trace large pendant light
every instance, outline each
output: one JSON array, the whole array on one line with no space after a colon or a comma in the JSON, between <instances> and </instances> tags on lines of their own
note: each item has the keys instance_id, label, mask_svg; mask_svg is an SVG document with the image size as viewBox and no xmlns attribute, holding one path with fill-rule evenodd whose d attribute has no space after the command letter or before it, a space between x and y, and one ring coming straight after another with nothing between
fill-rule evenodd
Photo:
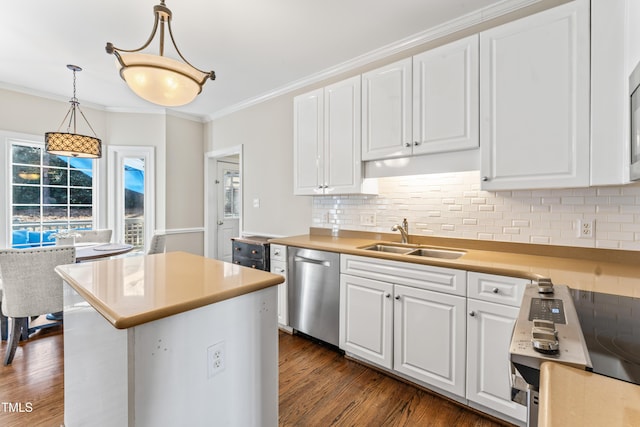
<instances>
[{"instance_id":1,"label":"large pendant light","mask_svg":"<svg viewBox=\"0 0 640 427\"><path fill-rule=\"evenodd\" d=\"M132 50L119 49L109 42L106 46L106 52L116 56L120 74L132 91L143 99L162 106L179 106L191 103L201 91L203 86L207 79L215 80L215 71L205 72L196 68L187 61L177 47L171 28L172 13L165 5L165 1L161 0L159 5L154 6L155 21L151 35L145 43L140 48ZM175 51L183 62L178 61L164 56L164 45L165 23ZM158 27L160 28L159 41L159 55L141 53L139 52L148 47L155 37Z\"/></svg>"},{"instance_id":2,"label":"large pendant light","mask_svg":"<svg viewBox=\"0 0 640 427\"><path fill-rule=\"evenodd\" d=\"M45 133L45 148L48 153L63 156L71 157L94 158L100 158L102 153L101 141L97 136L85 116L80 109L80 105L76 96L76 73L83 69L75 65L67 65L67 68L73 71L73 96L70 101L71 106L61 123L58 131ZM95 136L89 136L76 133L76 109L78 111L92 132ZM60 130L68 118L67 132L60 132Z\"/></svg>"}]
</instances>

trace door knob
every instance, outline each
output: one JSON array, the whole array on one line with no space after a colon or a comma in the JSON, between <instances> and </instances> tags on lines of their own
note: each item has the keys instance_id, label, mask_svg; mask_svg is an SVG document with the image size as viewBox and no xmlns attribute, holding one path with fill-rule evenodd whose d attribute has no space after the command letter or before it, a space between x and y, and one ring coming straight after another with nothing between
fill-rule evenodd
<instances>
[{"instance_id":1,"label":"door knob","mask_svg":"<svg viewBox=\"0 0 640 427\"><path fill-rule=\"evenodd\" d=\"M218 220L217 223L217 225L222 225L225 223L221 220Z\"/></svg>"},{"instance_id":2,"label":"door knob","mask_svg":"<svg viewBox=\"0 0 640 427\"><path fill-rule=\"evenodd\" d=\"M469 315L472 317L475 317L476 314L475 311L471 311L470 313L469 311Z\"/></svg>"}]
</instances>

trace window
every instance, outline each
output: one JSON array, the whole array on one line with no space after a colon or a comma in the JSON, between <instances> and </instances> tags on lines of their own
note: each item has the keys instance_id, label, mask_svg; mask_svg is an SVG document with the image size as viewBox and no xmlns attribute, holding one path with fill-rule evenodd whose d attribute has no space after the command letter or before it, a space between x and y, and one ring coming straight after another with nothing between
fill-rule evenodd
<instances>
[{"instance_id":1,"label":"window","mask_svg":"<svg viewBox=\"0 0 640 427\"><path fill-rule=\"evenodd\" d=\"M224 193L224 219L235 218L239 218L239 199L238 201L240 183L239 170L234 170L224 169L223 175Z\"/></svg>"},{"instance_id":2,"label":"window","mask_svg":"<svg viewBox=\"0 0 640 427\"><path fill-rule=\"evenodd\" d=\"M11 232L11 247L20 248L54 245L55 239L50 236L59 230L74 229L91 229L93 224L93 161L89 159L82 159L52 155L45 152L43 145L12 142L11 147Z\"/></svg>"}]
</instances>

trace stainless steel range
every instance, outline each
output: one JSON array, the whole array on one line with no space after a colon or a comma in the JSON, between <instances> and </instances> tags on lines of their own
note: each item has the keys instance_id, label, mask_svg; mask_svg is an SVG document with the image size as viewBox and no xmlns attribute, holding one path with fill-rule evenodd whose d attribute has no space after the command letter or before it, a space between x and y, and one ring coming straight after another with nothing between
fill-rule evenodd
<instances>
[{"instance_id":1,"label":"stainless steel range","mask_svg":"<svg viewBox=\"0 0 640 427\"><path fill-rule=\"evenodd\" d=\"M510 349L511 364L515 368L513 381L514 389L512 396L513 400L526 405L528 409L528 426L537 426L540 373L540 367L543 361L552 361L569 365L582 369L591 370L591 361L570 290L566 285L553 285L549 279L542 279L535 283L527 285L518 317L515 322Z\"/></svg>"}]
</instances>

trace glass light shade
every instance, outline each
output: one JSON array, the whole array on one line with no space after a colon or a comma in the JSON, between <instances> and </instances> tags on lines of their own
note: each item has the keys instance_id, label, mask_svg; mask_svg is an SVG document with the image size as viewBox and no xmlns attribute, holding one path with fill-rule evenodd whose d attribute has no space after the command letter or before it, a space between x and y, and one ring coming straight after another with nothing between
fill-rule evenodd
<instances>
[{"instance_id":1,"label":"glass light shade","mask_svg":"<svg viewBox=\"0 0 640 427\"><path fill-rule=\"evenodd\" d=\"M45 147L47 152L52 154L69 157L92 158L101 158L101 140L97 138L89 136L77 134L58 132L47 132L45 135Z\"/></svg>"},{"instance_id":2,"label":"glass light shade","mask_svg":"<svg viewBox=\"0 0 640 427\"><path fill-rule=\"evenodd\" d=\"M204 83L209 76L187 64L162 56L137 53L119 53L120 59L117 63L120 68L120 74L132 91L142 98L156 104L166 106L181 106L192 102L201 91Z\"/></svg>"}]
</instances>

